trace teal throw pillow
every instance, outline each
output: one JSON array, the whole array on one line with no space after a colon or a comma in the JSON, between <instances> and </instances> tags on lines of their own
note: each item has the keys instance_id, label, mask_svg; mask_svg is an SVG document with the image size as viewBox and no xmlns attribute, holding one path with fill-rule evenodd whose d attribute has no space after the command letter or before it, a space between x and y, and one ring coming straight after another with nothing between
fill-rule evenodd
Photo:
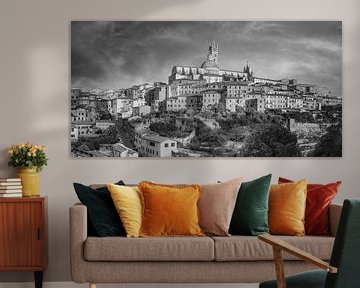
<instances>
[{"instance_id":1,"label":"teal throw pillow","mask_svg":"<svg viewBox=\"0 0 360 288\"><path fill-rule=\"evenodd\" d=\"M267 175L249 182L242 182L237 198L229 230L229 234L234 235L251 235L255 236L262 233L269 233L268 220L268 206L269 192L271 180L271 174Z\"/></svg>"}]
</instances>

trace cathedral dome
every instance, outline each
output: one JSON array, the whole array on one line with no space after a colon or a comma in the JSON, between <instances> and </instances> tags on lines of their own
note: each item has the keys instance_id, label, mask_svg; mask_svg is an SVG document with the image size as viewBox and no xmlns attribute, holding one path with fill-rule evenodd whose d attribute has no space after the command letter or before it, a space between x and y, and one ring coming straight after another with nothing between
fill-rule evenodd
<instances>
[{"instance_id":1,"label":"cathedral dome","mask_svg":"<svg viewBox=\"0 0 360 288\"><path fill-rule=\"evenodd\" d=\"M212 68L219 69L219 68L215 61L209 60L207 60L202 63L201 68Z\"/></svg>"}]
</instances>

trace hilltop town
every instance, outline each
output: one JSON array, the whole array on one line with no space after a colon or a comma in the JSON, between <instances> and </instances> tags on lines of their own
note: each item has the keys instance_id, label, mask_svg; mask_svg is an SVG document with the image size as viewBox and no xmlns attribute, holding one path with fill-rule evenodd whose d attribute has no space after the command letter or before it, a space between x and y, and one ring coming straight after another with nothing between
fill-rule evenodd
<instances>
[{"instance_id":1,"label":"hilltop town","mask_svg":"<svg viewBox=\"0 0 360 288\"><path fill-rule=\"evenodd\" d=\"M324 156L315 154L321 140L329 133L337 133L334 129L341 128L342 98L331 94L328 88L313 84L299 83L297 79L286 78L277 80L257 77L248 63L240 71L219 69L219 46L214 41L209 47L207 57L200 67L180 66L173 66L168 77L168 83L161 82L147 83L117 90L105 90L97 89L88 91L78 88L71 88L71 150L74 157L205 157L220 156L226 157L243 156ZM272 137L268 138L270 132Z\"/></svg>"}]
</instances>

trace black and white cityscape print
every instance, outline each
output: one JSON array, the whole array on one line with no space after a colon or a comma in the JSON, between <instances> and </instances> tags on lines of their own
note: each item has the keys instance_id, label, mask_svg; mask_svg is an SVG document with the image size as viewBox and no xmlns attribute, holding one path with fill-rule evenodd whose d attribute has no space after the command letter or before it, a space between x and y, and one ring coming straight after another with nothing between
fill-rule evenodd
<instances>
[{"instance_id":1,"label":"black and white cityscape print","mask_svg":"<svg viewBox=\"0 0 360 288\"><path fill-rule=\"evenodd\" d=\"M72 21L71 29L71 156L76 157L342 157L342 23L338 21L283 21L279 22L241 21L145 21L141 22L125 21Z\"/></svg>"}]
</instances>

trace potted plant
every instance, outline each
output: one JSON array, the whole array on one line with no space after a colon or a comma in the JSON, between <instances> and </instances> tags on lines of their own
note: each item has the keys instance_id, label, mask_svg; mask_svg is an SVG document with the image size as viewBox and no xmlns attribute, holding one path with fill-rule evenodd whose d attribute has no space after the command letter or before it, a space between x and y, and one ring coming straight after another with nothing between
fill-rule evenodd
<instances>
[{"instance_id":1,"label":"potted plant","mask_svg":"<svg viewBox=\"0 0 360 288\"><path fill-rule=\"evenodd\" d=\"M47 163L48 160L45 153L46 147L43 145L39 145L31 143L22 143L10 146L8 150L10 156L10 160L7 166L20 167L16 176L21 178L22 186L22 193L24 197L40 196L39 181L39 174L38 174Z\"/></svg>"}]
</instances>

